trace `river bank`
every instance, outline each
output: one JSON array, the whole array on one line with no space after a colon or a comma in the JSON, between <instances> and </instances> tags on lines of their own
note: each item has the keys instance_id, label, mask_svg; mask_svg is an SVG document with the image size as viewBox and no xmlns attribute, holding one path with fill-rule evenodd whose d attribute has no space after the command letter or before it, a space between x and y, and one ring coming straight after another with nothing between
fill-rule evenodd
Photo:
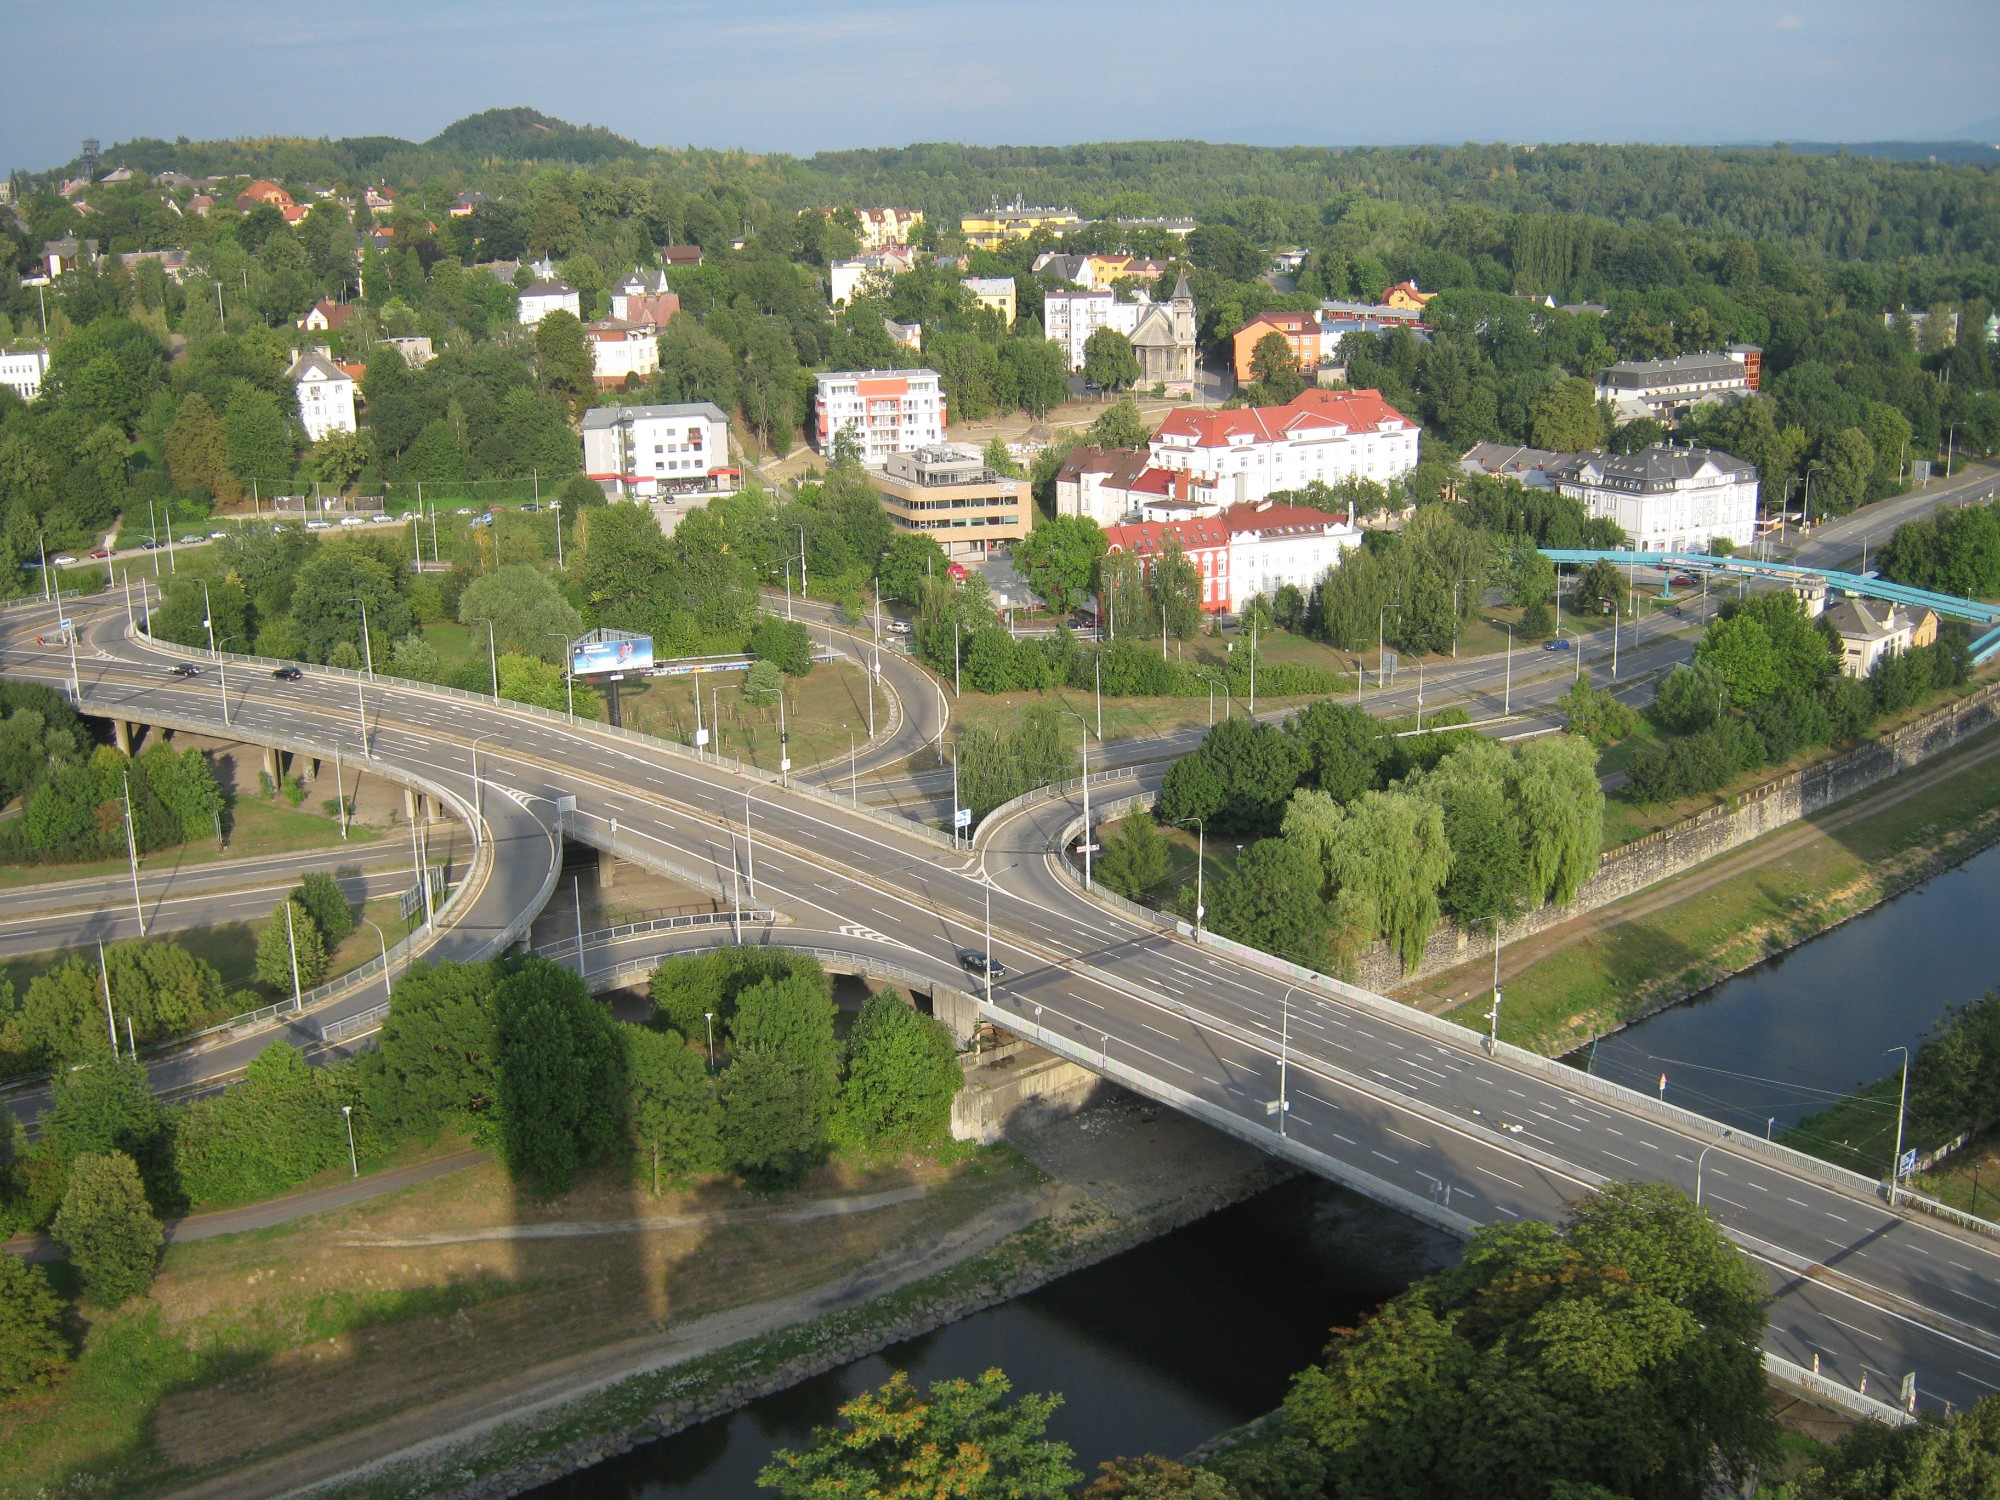
<instances>
[{"instance_id":1,"label":"river bank","mask_svg":"<svg viewBox=\"0 0 2000 1500\"><path fill-rule=\"evenodd\" d=\"M1048 1191L984 1218L947 1242L885 1256L835 1286L694 1323L609 1356L589 1372L568 1361L513 1385L505 1401L484 1415L435 1412L428 1435L361 1431L339 1441L355 1457L311 1488L316 1496L364 1498L426 1495L455 1500L520 1494L1034 1291L1256 1195L1292 1174L1252 1149L1166 1111L1115 1094L1109 1101L1021 1140L1022 1154L1051 1175ZM180 1492L208 1500L273 1492L263 1481L250 1473ZM285 1459L286 1489L296 1488L301 1456L316 1470L335 1454L308 1452Z\"/></svg>"}]
</instances>

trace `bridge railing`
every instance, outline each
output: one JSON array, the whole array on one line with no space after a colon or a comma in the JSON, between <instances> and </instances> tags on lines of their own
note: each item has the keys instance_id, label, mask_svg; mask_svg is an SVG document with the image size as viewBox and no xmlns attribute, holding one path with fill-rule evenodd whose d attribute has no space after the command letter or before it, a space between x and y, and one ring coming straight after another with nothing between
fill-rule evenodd
<instances>
[{"instance_id":1,"label":"bridge railing","mask_svg":"<svg viewBox=\"0 0 2000 1500\"><path fill-rule=\"evenodd\" d=\"M748 907L739 912L727 911L673 915L589 931L583 935L582 946L587 949L594 944L600 945L650 933L685 930L731 924L738 920L748 923L769 924L779 921L778 914L770 908ZM573 936L535 947L532 951L539 956L555 959L575 956L579 947L578 939Z\"/></svg>"},{"instance_id":2,"label":"bridge railing","mask_svg":"<svg viewBox=\"0 0 2000 1500\"><path fill-rule=\"evenodd\" d=\"M283 666L300 666L307 674L371 685L385 684L396 689L496 709L582 734L594 735L704 764L722 764L718 753L701 753L679 742L592 720L579 719L539 706L390 675L324 665L310 665L226 651L212 657L207 651L152 637L135 624L131 632L158 650L196 662L217 661L268 670ZM884 828L939 846L951 846L949 834L925 824L891 816L864 804L858 806L831 791L799 779L732 760L726 766L731 773L770 786L778 786ZM900 722L900 708L894 708L878 739L891 733ZM155 718L149 709L144 717Z\"/></svg>"},{"instance_id":3,"label":"bridge railing","mask_svg":"<svg viewBox=\"0 0 2000 1500\"><path fill-rule=\"evenodd\" d=\"M1768 1160L1796 1174L1811 1177L1854 1195L1879 1200L1890 1197L1887 1186L1881 1181L1733 1127L1505 1041L1495 1043L1474 1030L1208 931L1200 935L1200 944L1299 986L1343 1001L1394 1024L1461 1050L1483 1052L1521 1071L1575 1092L1592 1095L1626 1112L1652 1118L1687 1133ZM1126 915L1160 933L1193 938L1193 930L1187 923L1130 902L1096 884L1084 894L1098 903ZM1899 1187L1894 1201L1984 1236L2000 1238L2000 1225ZM1082 875L1064 854L1052 854L1055 867L1081 891ZM1080 813L1064 824L1057 849L1064 849L1082 826ZM1125 808L1150 804L1157 794L1142 792L1122 800Z\"/></svg>"}]
</instances>

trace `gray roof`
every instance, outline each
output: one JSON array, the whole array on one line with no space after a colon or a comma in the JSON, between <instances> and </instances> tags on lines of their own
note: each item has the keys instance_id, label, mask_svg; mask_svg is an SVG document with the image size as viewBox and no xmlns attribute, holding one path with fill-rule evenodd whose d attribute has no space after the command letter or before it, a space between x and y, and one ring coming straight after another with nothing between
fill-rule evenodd
<instances>
[{"instance_id":1,"label":"gray roof","mask_svg":"<svg viewBox=\"0 0 2000 1500\"><path fill-rule=\"evenodd\" d=\"M558 280L541 280L532 283L521 291L521 297L542 296L578 295L576 289Z\"/></svg>"},{"instance_id":2,"label":"gray roof","mask_svg":"<svg viewBox=\"0 0 2000 1500\"><path fill-rule=\"evenodd\" d=\"M337 366L328 355L316 350L304 352L287 371L284 379L293 383L309 380L326 381L352 381L351 377Z\"/></svg>"},{"instance_id":3,"label":"gray roof","mask_svg":"<svg viewBox=\"0 0 2000 1500\"><path fill-rule=\"evenodd\" d=\"M1721 451L1669 444L1654 444L1630 456L1616 456L1594 451L1562 457L1548 470L1553 476L1573 481L1583 479L1587 470L1614 484L1649 489L1670 488L1711 466L1723 473L1755 479L1759 476L1755 466Z\"/></svg>"},{"instance_id":4,"label":"gray roof","mask_svg":"<svg viewBox=\"0 0 2000 1500\"><path fill-rule=\"evenodd\" d=\"M1746 378L1744 366L1724 354L1698 353L1657 360L1619 362L1605 369L1600 378L1606 383L1621 386L1638 386L1655 383L1708 378Z\"/></svg>"},{"instance_id":5,"label":"gray roof","mask_svg":"<svg viewBox=\"0 0 2000 1500\"><path fill-rule=\"evenodd\" d=\"M593 408L583 415L582 426L584 430L612 427L633 419L693 417L697 416L727 425L728 418L717 405L707 402L695 403L606 407Z\"/></svg>"},{"instance_id":6,"label":"gray roof","mask_svg":"<svg viewBox=\"0 0 2000 1500\"><path fill-rule=\"evenodd\" d=\"M1514 476L1535 471L1546 471L1573 456L1565 453L1523 446L1481 441L1461 456L1460 465L1467 472L1478 471L1489 475Z\"/></svg>"},{"instance_id":7,"label":"gray roof","mask_svg":"<svg viewBox=\"0 0 2000 1500\"><path fill-rule=\"evenodd\" d=\"M1922 619L1887 603L1848 598L1826 608L1823 617L1836 634L1844 639L1866 641L1883 640L1921 624Z\"/></svg>"}]
</instances>

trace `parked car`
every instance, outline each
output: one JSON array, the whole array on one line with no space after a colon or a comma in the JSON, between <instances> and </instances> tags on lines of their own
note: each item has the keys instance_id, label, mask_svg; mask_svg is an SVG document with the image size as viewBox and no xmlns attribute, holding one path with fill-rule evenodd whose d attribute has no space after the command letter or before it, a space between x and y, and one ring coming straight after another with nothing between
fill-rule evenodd
<instances>
[{"instance_id":1,"label":"parked car","mask_svg":"<svg viewBox=\"0 0 2000 1500\"><path fill-rule=\"evenodd\" d=\"M194 545L205 539L197 534L190 533L181 535L178 539L179 545Z\"/></svg>"},{"instance_id":2,"label":"parked car","mask_svg":"<svg viewBox=\"0 0 2000 1500\"><path fill-rule=\"evenodd\" d=\"M1572 641L1561 637L1544 643L1543 649L1547 651L1567 651L1573 649Z\"/></svg>"},{"instance_id":3,"label":"parked car","mask_svg":"<svg viewBox=\"0 0 2000 1500\"><path fill-rule=\"evenodd\" d=\"M180 663L169 668L169 675L182 678L193 678L200 675L201 669L198 665L190 663Z\"/></svg>"},{"instance_id":4,"label":"parked car","mask_svg":"<svg viewBox=\"0 0 2000 1500\"><path fill-rule=\"evenodd\" d=\"M947 564L947 573L950 578L961 581L968 577L968 571L961 563L952 562Z\"/></svg>"},{"instance_id":5,"label":"parked car","mask_svg":"<svg viewBox=\"0 0 2000 1500\"><path fill-rule=\"evenodd\" d=\"M329 522L315 519L306 521L305 526L308 531L324 531L332 528Z\"/></svg>"},{"instance_id":6,"label":"parked car","mask_svg":"<svg viewBox=\"0 0 2000 1500\"><path fill-rule=\"evenodd\" d=\"M297 666L290 665L279 667L272 672L272 677L277 680L284 681L297 681L302 679L303 675L302 669Z\"/></svg>"},{"instance_id":7,"label":"parked car","mask_svg":"<svg viewBox=\"0 0 2000 1500\"><path fill-rule=\"evenodd\" d=\"M54 560L55 564L59 566L67 566L76 564L78 560L75 556L66 554L58 555Z\"/></svg>"},{"instance_id":8,"label":"parked car","mask_svg":"<svg viewBox=\"0 0 2000 1500\"><path fill-rule=\"evenodd\" d=\"M384 512L374 515L371 519L374 524L392 524L399 523L402 518Z\"/></svg>"},{"instance_id":9,"label":"parked car","mask_svg":"<svg viewBox=\"0 0 2000 1500\"><path fill-rule=\"evenodd\" d=\"M89 555L91 558L100 560L110 558L113 554L109 549L103 548L98 548L91 551Z\"/></svg>"},{"instance_id":10,"label":"parked car","mask_svg":"<svg viewBox=\"0 0 2000 1500\"><path fill-rule=\"evenodd\" d=\"M209 534L209 538L217 540L226 539L229 534L226 530L218 529L212 530Z\"/></svg>"},{"instance_id":11,"label":"parked car","mask_svg":"<svg viewBox=\"0 0 2000 1500\"><path fill-rule=\"evenodd\" d=\"M160 545L157 541L147 540L139 544L141 550L148 551L158 550Z\"/></svg>"},{"instance_id":12,"label":"parked car","mask_svg":"<svg viewBox=\"0 0 2000 1500\"><path fill-rule=\"evenodd\" d=\"M352 527L366 524L365 518L357 515L350 515L341 517L339 524L343 527Z\"/></svg>"},{"instance_id":13,"label":"parked car","mask_svg":"<svg viewBox=\"0 0 2000 1500\"><path fill-rule=\"evenodd\" d=\"M472 508L468 506L462 506L455 509L454 514L461 516L472 515Z\"/></svg>"},{"instance_id":14,"label":"parked car","mask_svg":"<svg viewBox=\"0 0 2000 1500\"><path fill-rule=\"evenodd\" d=\"M1699 587L1701 583L1700 577L1691 573L1682 573L1671 577L1670 581L1673 586L1680 587Z\"/></svg>"},{"instance_id":15,"label":"parked car","mask_svg":"<svg viewBox=\"0 0 2000 1500\"><path fill-rule=\"evenodd\" d=\"M540 504L532 502L522 504L519 508L524 512L538 512L543 508Z\"/></svg>"},{"instance_id":16,"label":"parked car","mask_svg":"<svg viewBox=\"0 0 2000 1500\"><path fill-rule=\"evenodd\" d=\"M897 618L892 618L886 622L886 628L890 633L898 635L909 635L913 629L909 621Z\"/></svg>"},{"instance_id":17,"label":"parked car","mask_svg":"<svg viewBox=\"0 0 2000 1500\"><path fill-rule=\"evenodd\" d=\"M472 527L492 527L495 518L489 513L475 517L468 524Z\"/></svg>"}]
</instances>

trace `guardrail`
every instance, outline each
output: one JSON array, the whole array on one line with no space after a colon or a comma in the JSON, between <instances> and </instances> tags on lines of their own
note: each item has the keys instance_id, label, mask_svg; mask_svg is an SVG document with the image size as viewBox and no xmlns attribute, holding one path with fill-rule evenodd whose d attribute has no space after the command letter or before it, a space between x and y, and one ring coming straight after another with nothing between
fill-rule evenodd
<instances>
[{"instance_id":1,"label":"guardrail","mask_svg":"<svg viewBox=\"0 0 2000 1500\"><path fill-rule=\"evenodd\" d=\"M1885 1183L1763 1138L1503 1041L1496 1044L1474 1030L1205 930L1199 944L1291 982L1342 1000L1391 1024L1415 1031L1462 1050L1481 1052L1520 1071L1569 1090L1592 1095L1629 1113L1659 1121L1681 1131L1765 1159L1798 1175L1811 1177L1851 1194L1879 1201L1890 1197ZM1062 850L1081 824L1081 813L1064 823L1052 863L1086 898L1129 916L1160 933L1193 938L1193 929L1184 922L1130 902L1094 883L1088 890ZM2000 1238L2000 1225L1900 1187L1893 1200L1983 1236ZM1141 792L1117 804L1126 808L1151 802L1157 794Z\"/></svg>"},{"instance_id":2,"label":"guardrail","mask_svg":"<svg viewBox=\"0 0 2000 1500\"><path fill-rule=\"evenodd\" d=\"M1762 1356L1769 1383L1793 1390L1811 1400L1858 1418L1875 1421L1891 1427L1914 1425L1918 1419L1904 1408L1880 1401L1862 1392L1843 1385L1767 1350Z\"/></svg>"},{"instance_id":3,"label":"guardrail","mask_svg":"<svg viewBox=\"0 0 2000 1500\"><path fill-rule=\"evenodd\" d=\"M653 919L590 931L583 935L582 946L619 941L625 938L656 932L735 924L739 922L769 924L779 921L777 913L772 909L751 907L740 910L678 915ZM574 956L580 946L577 938L569 937L532 949L536 955L552 959Z\"/></svg>"},{"instance_id":4,"label":"guardrail","mask_svg":"<svg viewBox=\"0 0 2000 1500\"><path fill-rule=\"evenodd\" d=\"M211 657L205 650L155 638L140 628L147 615L143 612L127 633L161 651L195 661L219 661L264 669L296 665L311 674L460 701L536 720L576 732L634 745L680 759L721 766L719 754L703 754L678 742L591 720L572 720L567 714L516 701L379 673L321 665L309 665L227 651ZM865 805L853 805L845 798L791 775L783 775L733 760L726 767L731 773L768 786L778 786L892 831L951 848L950 836L925 824L890 816ZM878 739L891 733L900 722L900 701L892 696L891 720ZM145 716L150 720L158 717L149 709Z\"/></svg>"}]
</instances>

